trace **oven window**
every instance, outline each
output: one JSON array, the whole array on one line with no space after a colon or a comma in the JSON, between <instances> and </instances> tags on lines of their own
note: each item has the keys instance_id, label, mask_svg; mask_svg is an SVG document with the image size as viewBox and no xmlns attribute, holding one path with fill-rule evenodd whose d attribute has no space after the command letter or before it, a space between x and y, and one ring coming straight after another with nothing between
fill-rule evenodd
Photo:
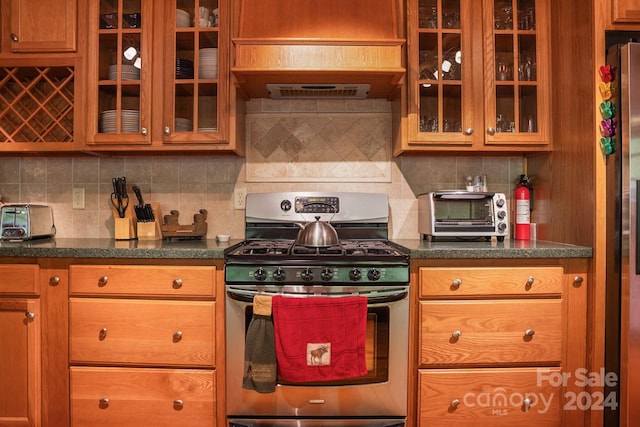
<instances>
[{"instance_id":1,"label":"oven window","mask_svg":"<svg viewBox=\"0 0 640 427\"><path fill-rule=\"evenodd\" d=\"M342 380L306 383L291 383L278 380L278 384L291 385L306 385L310 386L317 385L323 386L332 385L349 385L368 384L384 382L388 381L389 343L389 306L369 306L367 316L366 341L366 357L367 375L360 377ZM253 315L252 306L250 305L245 308L245 336Z\"/></svg>"},{"instance_id":2,"label":"oven window","mask_svg":"<svg viewBox=\"0 0 640 427\"><path fill-rule=\"evenodd\" d=\"M482 199L446 200L440 199L434 203L435 211L435 217L438 222L457 222L464 221L491 222L493 217L492 206L492 199L488 198L480 198Z\"/></svg>"}]
</instances>

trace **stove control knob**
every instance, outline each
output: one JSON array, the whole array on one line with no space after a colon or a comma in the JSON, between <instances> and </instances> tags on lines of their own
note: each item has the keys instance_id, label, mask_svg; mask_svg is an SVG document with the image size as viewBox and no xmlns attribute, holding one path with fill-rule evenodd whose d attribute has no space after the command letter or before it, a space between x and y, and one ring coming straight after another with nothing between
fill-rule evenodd
<instances>
[{"instance_id":1,"label":"stove control knob","mask_svg":"<svg viewBox=\"0 0 640 427\"><path fill-rule=\"evenodd\" d=\"M306 268L301 272L301 276L302 280L307 281L311 281L313 278L313 274L310 268Z\"/></svg>"},{"instance_id":2,"label":"stove control knob","mask_svg":"<svg viewBox=\"0 0 640 427\"><path fill-rule=\"evenodd\" d=\"M326 267L322 270L321 275L321 279L324 281L329 281L331 280L333 276L333 272L330 268Z\"/></svg>"},{"instance_id":3,"label":"stove control knob","mask_svg":"<svg viewBox=\"0 0 640 427\"><path fill-rule=\"evenodd\" d=\"M376 281L380 279L381 275L380 270L376 269L378 268L373 268L368 271L367 278L372 281Z\"/></svg>"},{"instance_id":4,"label":"stove control knob","mask_svg":"<svg viewBox=\"0 0 640 427\"><path fill-rule=\"evenodd\" d=\"M279 267L274 271L273 276L274 280L279 281L284 281L286 277L286 271L284 270L280 267Z\"/></svg>"},{"instance_id":5,"label":"stove control knob","mask_svg":"<svg viewBox=\"0 0 640 427\"><path fill-rule=\"evenodd\" d=\"M267 274L265 270L261 267L259 267L254 273L254 278L259 281L263 281L266 280Z\"/></svg>"},{"instance_id":6,"label":"stove control knob","mask_svg":"<svg viewBox=\"0 0 640 427\"><path fill-rule=\"evenodd\" d=\"M353 269L349 271L349 276L350 280L355 281L357 281L361 279L362 274L360 270L356 268L353 268Z\"/></svg>"},{"instance_id":7,"label":"stove control knob","mask_svg":"<svg viewBox=\"0 0 640 427\"><path fill-rule=\"evenodd\" d=\"M501 210L497 212L498 219L503 220L506 216L506 211L502 210Z\"/></svg>"},{"instance_id":8,"label":"stove control knob","mask_svg":"<svg viewBox=\"0 0 640 427\"><path fill-rule=\"evenodd\" d=\"M292 206L291 201L285 199L285 200L282 201L280 205L282 211L287 212L291 209Z\"/></svg>"}]
</instances>

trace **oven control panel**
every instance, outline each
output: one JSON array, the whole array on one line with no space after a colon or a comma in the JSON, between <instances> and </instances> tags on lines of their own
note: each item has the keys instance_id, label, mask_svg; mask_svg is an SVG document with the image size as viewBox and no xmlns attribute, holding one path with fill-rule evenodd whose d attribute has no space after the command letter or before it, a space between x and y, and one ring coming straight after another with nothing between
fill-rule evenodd
<instances>
[{"instance_id":1,"label":"oven control panel","mask_svg":"<svg viewBox=\"0 0 640 427\"><path fill-rule=\"evenodd\" d=\"M409 282L409 267L363 266L352 267L342 266L307 266L303 267L293 266L246 266L234 265L225 269L225 282L230 283L289 283L311 284L316 283L367 283L371 284L380 283L404 283Z\"/></svg>"},{"instance_id":2,"label":"oven control panel","mask_svg":"<svg viewBox=\"0 0 640 427\"><path fill-rule=\"evenodd\" d=\"M338 197L324 196L316 196L312 197L295 197L295 213L338 213L340 208L339 199Z\"/></svg>"}]
</instances>

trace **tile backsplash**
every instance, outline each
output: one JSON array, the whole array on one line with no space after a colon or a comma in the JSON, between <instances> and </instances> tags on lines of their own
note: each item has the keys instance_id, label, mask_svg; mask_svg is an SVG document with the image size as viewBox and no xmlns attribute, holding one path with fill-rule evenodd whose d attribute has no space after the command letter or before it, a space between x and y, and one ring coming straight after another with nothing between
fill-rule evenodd
<instances>
[{"instance_id":1,"label":"tile backsplash","mask_svg":"<svg viewBox=\"0 0 640 427\"><path fill-rule=\"evenodd\" d=\"M390 234L393 239L417 238L417 195L433 190L464 188L466 175L487 175L489 190L511 194L517 178L523 171L523 157L431 156L412 156L396 158L391 157L390 107L388 102L379 100L350 101L340 100L300 100L292 101L257 99L249 102L247 112L247 158L232 156L164 156L108 158L80 157L0 157L0 196L3 203L43 202L53 206L58 238L112 238L114 231L110 199L112 177L126 176L127 183L140 186L146 202L158 202L163 213L178 209L181 224L191 224L195 213L204 207L208 212L208 238L214 238L216 234L229 234L234 238L244 238L244 210L233 210L233 189L240 186L250 192L289 191L351 191L388 193L390 202ZM85 209L72 209L72 188L85 188Z\"/></svg>"}]
</instances>

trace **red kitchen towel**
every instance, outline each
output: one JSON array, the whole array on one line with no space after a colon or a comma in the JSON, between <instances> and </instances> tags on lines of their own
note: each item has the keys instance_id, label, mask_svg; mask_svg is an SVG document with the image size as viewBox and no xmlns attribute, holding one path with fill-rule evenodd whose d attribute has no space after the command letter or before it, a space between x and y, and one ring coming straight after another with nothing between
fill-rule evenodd
<instances>
[{"instance_id":1,"label":"red kitchen towel","mask_svg":"<svg viewBox=\"0 0 640 427\"><path fill-rule=\"evenodd\" d=\"M276 346L276 354L279 379L297 383L337 380L364 376L367 372L365 355L367 311L367 298L359 296L291 298L278 295L272 298L272 308Z\"/></svg>"}]
</instances>

